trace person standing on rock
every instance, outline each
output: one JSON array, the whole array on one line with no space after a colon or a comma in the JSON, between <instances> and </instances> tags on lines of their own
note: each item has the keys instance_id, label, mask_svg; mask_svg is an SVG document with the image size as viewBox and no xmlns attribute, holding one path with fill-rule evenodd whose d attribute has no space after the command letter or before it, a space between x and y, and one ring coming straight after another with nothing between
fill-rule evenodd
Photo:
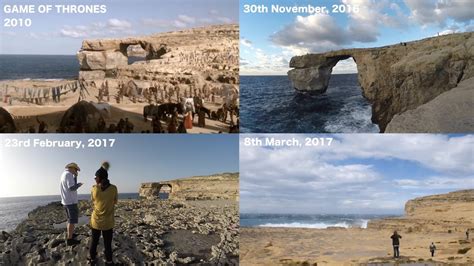
<instances>
[{"instance_id":1,"label":"person standing on rock","mask_svg":"<svg viewBox=\"0 0 474 266\"><path fill-rule=\"evenodd\" d=\"M92 238L90 245L89 253L90 255L89 260L92 265L96 265L97 248L101 234L104 239L104 245L106 261L106 265L113 265L112 241L113 237L114 219L114 209L118 199L118 191L116 186L110 183L108 176L108 172L110 165L108 162L104 162L100 168L96 172L95 177L96 185L93 186L91 193L91 198L93 209L90 222Z\"/></svg>"},{"instance_id":2,"label":"person standing on rock","mask_svg":"<svg viewBox=\"0 0 474 266\"><path fill-rule=\"evenodd\" d=\"M399 239L400 239L403 237L396 232L398 231L394 231L393 235L391 236L392 242L394 253L394 258L399 258L399 246L400 244Z\"/></svg>"},{"instance_id":3,"label":"person standing on rock","mask_svg":"<svg viewBox=\"0 0 474 266\"><path fill-rule=\"evenodd\" d=\"M78 215L79 213L78 206L77 189L82 186L82 183L77 183L77 177L80 170L79 166L75 163L70 163L65 166L65 170L61 176L60 188L61 196L61 202L65 209L68 221L67 224L67 238L66 242L68 246L71 245L75 245L81 242L73 238L73 234L75 226L78 222Z\"/></svg>"},{"instance_id":4,"label":"person standing on rock","mask_svg":"<svg viewBox=\"0 0 474 266\"><path fill-rule=\"evenodd\" d=\"M432 242L429 248L430 249L431 257L434 257L434 252L435 254L436 247L433 242Z\"/></svg>"}]
</instances>

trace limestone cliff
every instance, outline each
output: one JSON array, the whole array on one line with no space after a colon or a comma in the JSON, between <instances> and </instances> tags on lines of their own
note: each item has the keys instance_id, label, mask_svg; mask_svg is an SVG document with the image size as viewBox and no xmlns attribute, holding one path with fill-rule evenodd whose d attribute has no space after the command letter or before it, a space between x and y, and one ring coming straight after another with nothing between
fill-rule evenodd
<instances>
[{"instance_id":1,"label":"limestone cliff","mask_svg":"<svg viewBox=\"0 0 474 266\"><path fill-rule=\"evenodd\" d=\"M417 198L408 201L405 206L405 216L400 218L394 218L369 221L368 228L385 229L398 230L410 232L449 232L464 232L468 229L474 230L474 189L451 192L446 194L435 195Z\"/></svg>"},{"instance_id":2,"label":"limestone cliff","mask_svg":"<svg viewBox=\"0 0 474 266\"><path fill-rule=\"evenodd\" d=\"M474 32L454 34L377 48L357 49L348 49L318 54L311 54L293 57L290 62L290 67L294 68L287 73L296 90L324 93L327 89L332 69L339 61L352 57L357 65L359 82L365 96L372 105L372 121L378 124L383 133L394 116L416 108L431 101L438 96L458 86L459 83L474 77ZM448 132L465 132L474 130L471 119L464 125ZM471 82L468 87L471 102L472 101L473 87ZM472 113L472 108L465 109L462 105L461 112ZM458 119L456 115L450 114L449 119Z\"/></svg>"},{"instance_id":3,"label":"limestone cliff","mask_svg":"<svg viewBox=\"0 0 474 266\"><path fill-rule=\"evenodd\" d=\"M109 78L164 82L183 83L187 84L198 83L204 80L225 83L238 84L239 78L239 62L238 53L239 26L231 24L205 27L140 37L117 39L109 39L87 40L83 41L81 49L77 55L80 65L79 79L90 80ZM129 64L129 57L135 57L144 56L143 60Z\"/></svg>"},{"instance_id":4,"label":"limestone cliff","mask_svg":"<svg viewBox=\"0 0 474 266\"><path fill-rule=\"evenodd\" d=\"M168 190L170 199L193 200L209 200L224 199L239 200L239 173L224 173L222 174L218 174L207 176L198 176L173 180L150 183L142 183L139 192L140 197L149 198L156 198L160 192L164 189Z\"/></svg>"}]
</instances>

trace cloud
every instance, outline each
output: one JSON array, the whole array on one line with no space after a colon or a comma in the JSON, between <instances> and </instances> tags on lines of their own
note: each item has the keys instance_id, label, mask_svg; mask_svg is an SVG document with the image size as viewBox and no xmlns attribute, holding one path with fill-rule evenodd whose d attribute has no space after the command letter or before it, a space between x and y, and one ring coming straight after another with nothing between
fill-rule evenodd
<instances>
[{"instance_id":1,"label":"cloud","mask_svg":"<svg viewBox=\"0 0 474 266\"><path fill-rule=\"evenodd\" d=\"M221 23L228 24L233 22L234 21L230 18L226 17L219 16L221 17L216 17L216 20Z\"/></svg>"},{"instance_id":2,"label":"cloud","mask_svg":"<svg viewBox=\"0 0 474 266\"><path fill-rule=\"evenodd\" d=\"M270 36L270 40L275 44L285 47L303 47L308 48L313 51L316 50L323 50L331 48L337 48L351 43L350 39L347 36L344 29L338 26L334 18L326 14L315 14L304 17L305 16L297 16L294 22L286 26L281 30Z\"/></svg>"},{"instance_id":3,"label":"cloud","mask_svg":"<svg viewBox=\"0 0 474 266\"><path fill-rule=\"evenodd\" d=\"M244 38L241 38L240 43L243 45L248 47L252 47L252 43L251 41Z\"/></svg>"},{"instance_id":4,"label":"cloud","mask_svg":"<svg viewBox=\"0 0 474 266\"><path fill-rule=\"evenodd\" d=\"M133 34L134 32L130 21L113 18L103 22L94 22L88 25L65 26L60 30L59 35L63 37L76 38L104 37L113 36L121 34Z\"/></svg>"},{"instance_id":5,"label":"cloud","mask_svg":"<svg viewBox=\"0 0 474 266\"><path fill-rule=\"evenodd\" d=\"M192 17L185 15L179 15L178 17L178 21L179 20L185 23L190 24L194 24L196 21L197 20L193 17Z\"/></svg>"},{"instance_id":6,"label":"cloud","mask_svg":"<svg viewBox=\"0 0 474 266\"><path fill-rule=\"evenodd\" d=\"M314 14L306 16L296 16L295 20L270 36L270 40L275 44L283 47L287 49L296 50L300 55L302 51L307 52L321 52L331 50L340 49L356 42L363 43L368 43L377 41L380 34L380 27L389 27L402 28L406 23L406 17L403 13L398 5L385 0L381 1L369 0L342 0L343 4L359 7L359 12L352 12L347 14L349 21L345 27L338 24L334 16L327 14ZM390 15L389 11L398 14L395 16Z\"/></svg>"},{"instance_id":7,"label":"cloud","mask_svg":"<svg viewBox=\"0 0 474 266\"><path fill-rule=\"evenodd\" d=\"M392 135L340 134L335 136L332 146L304 147L286 147L276 148L244 146L244 137L256 137L252 135L241 136L240 150L241 190L241 212L340 213L388 213L401 212L406 201L414 197L416 193L431 194L457 189L474 187L474 164L472 147L474 143L474 136L470 135L449 137L445 135L416 134ZM261 138L272 137L289 139L294 137L304 143L304 139L310 135L257 135ZM411 165L405 170L401 169L391 170L392 165Z\"/></svg>"},{"instance_id":8,"label":"cloud","mask_svg":"<svg viewBox=\"0 0 474 266\"><path fill-rule=\"evenodd\" d=\"M197 18L189 15L183 14L178 15L176 18L168 20L163 19L149 18L145 18L141 20L143 26L157 28L157 27L162 29L171 30L187 28L209 25L216 24L228 24L233 22L233 20L229 18L220 16L217 10L211 10L209 13L210 17L205 17Z\"/></svg>"},{"instance_id":9,"label":"cloud","mask_svg":"<svg viewBox=\"0 0 474 266\"><path fill-rule=\"evenodd\" d=\"M445 176L434 176L432 177L428 177L424 180L405 179L395 180L394 184L404 189L408 189L421 190L428 188L433 189L448 189L452 190L463 189L470 186L474 186L474 176L461 177Z\"/></svg>"},{"instance_id":10,"label":"cloud","mask_svg":"<svg viewBox=\"0 0 474 266\"><path fill-rule=\"evenodd\" d=\"M107 23L107 27L112 30L121 31L129 30L132 26L133 25L129 22L125 20L113 19L109 19Z\"/></svg>"},{"instance_id":11,"label":"cloud","mask_svg":"<svg viewBox=\"0 0 474 266\"><path fill-rule=\"evenodd\" d=\"M241 47L241 52L249 55L244 62L241 59L240 70L243 75L250 74L259 74L264 75L277 73L277 74L286 72L288 69L289 62L286 57L280 54L268 54L261 49L253 47L252 42L242 38L241 43L243 46L243 50Z\"/></svg>"},{"instance_id":12,"label":"cloud","mask_svg":"<svg viewBox=\"0 0 474 266\"><path fill-rule=\"evenodd\" d=\"M451 20L459 23L470 24L474 18L474 7L472 1L466 0L427 0L423 1L413 0L405 0L405 3L411 12L410 17L413 20L421 24L422 26L435 25L443 27Z\"/></svg>"}]
</instances>

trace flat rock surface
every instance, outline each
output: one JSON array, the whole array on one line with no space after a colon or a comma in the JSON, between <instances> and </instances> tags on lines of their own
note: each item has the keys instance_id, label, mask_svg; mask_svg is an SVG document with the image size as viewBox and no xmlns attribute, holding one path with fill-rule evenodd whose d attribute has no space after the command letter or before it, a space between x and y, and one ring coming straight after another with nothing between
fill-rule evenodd
<instances>
[{"instance_id":1,"label":"flat rock surface","mask_svg":"<svg viewBox=\"0 0 474 266\"><path fill-rule=\"evenodd\" d=\"M170 200L119 200L116 208L113 247L115 265L124 265L152 263L156 265L193 264L211 264L224 263L237 266L239 257L238 232L239 224L238 203L234 200L202 205L198 203L186 202L177 202ZM63 223L66 219L63 207L57 202L36 209L29 214L28 219L22 222L14 231L7 234L2 234L0 238L0 265L35 265L41 263L48 265L65 264L86 265L90 240L90 229L87 224L79 225L75 230L81 243L73 247L65 246L65 229L55 228L55 224ZM81 215L89 216L91 211L90 203L82 200L79 205ZM98 248L99 265L103 264L103 243Z\"/></svg>"}]
</instances>

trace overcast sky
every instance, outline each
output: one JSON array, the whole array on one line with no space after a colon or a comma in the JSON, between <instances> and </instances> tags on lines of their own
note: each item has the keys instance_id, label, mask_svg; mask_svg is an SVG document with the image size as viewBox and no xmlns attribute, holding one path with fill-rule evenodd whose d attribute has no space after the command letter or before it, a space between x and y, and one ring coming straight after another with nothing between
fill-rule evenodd
<instances>
[{"instance_id":1,"label":"overcast sky","mask_svg":"<svg viewBox=\"0 0 474 266\"><path fill-rule=\"evenodd\" d=\"M79 150L58 148L54 149L26 148L5 148L0 144L0 197L47 195L59 195L59 181L65 165L71 162L76 162L81 168L77 182L83 182L84 186L78 191L82 194L88 194L94 182L94 174L104 160L109 161L111 165L109 176L111 183L116 184L120 193L137 193L141 183L174 179L199 175L206 175L225 172L238 172L239 167L238 156L238 136L210 134L202 135L148 135L143 134L116 135L94 135L99 138L116 138L115 148L103 148ZM82 140L86 143L91 136L80 135L76 134L60 135L55 134L45 137L36 135L36 138L55 140ZM6 138L28 139L34 135L9 135L1 134L0 143L5 143Z\"/></svg>"},{"instance_id":2,"label":"overcast sky","mask_svg":"<svg viewBox=\"0 0 474 266\"><path fill-rule=\"evenodd\" d=\"M288 63L292 56L347 48L362 47L375 47L425 38L441 34L474 30L474 1L470 0L326 0L300 0L296 1L280 0L259 1L255 0L241 0L240 5L241 47L241 75L273 75L278 74L285 75L289 69ZM249 14L243 13L243 6L247 4L263 4L267 5L276 4L291 6L295 5L302 6L310 4L314 6L325 6L331 9L332 4L358 5L360 10L358 13L334 14ZM352 59L339 62L334 69L334 73L356 73L356 65Z\"/></svg>"},{"instance_id":3,"label":"overcast sky","mask_svg":"<svg viewBox=\"0 0 474 266\"><path fill-rule=\"evenodd\" d=\"M428 134L340 134L324 136L335 138L331 146L319 147L270 148L266 147L250 147L243 144L243 138L256 135L240 135L240 189L241 213L299 213L322 214L402 214L405 201L421 196L442 193L462 189L474 189L474 135L455 136ZM324 135L282 135L274 134L268 136L282 138L291 138L320 137ZM265 135L257 135L261 138Z\"/></svg>"},{"instance_id":4,"label":"overcast sky","mask_svg":"<svg viewBox=\"0 0 474 266\"><path fill-rule=\"evenodd\" d=\"M160 32L173 31L213 24L219 24L238 23L238 0L111 0L55 0L51 1L39 0L2 0L2 23L4 18L30 18L33 25L29 27L1 28L0 54L61 54L74 55L80 48L83 39L114 37L138 36ZM33 4L37 7L42 4L99 5L107 5L107 13L103 14L5 14L3 7L8 4Z\"/></svg>"}]
</instances>

